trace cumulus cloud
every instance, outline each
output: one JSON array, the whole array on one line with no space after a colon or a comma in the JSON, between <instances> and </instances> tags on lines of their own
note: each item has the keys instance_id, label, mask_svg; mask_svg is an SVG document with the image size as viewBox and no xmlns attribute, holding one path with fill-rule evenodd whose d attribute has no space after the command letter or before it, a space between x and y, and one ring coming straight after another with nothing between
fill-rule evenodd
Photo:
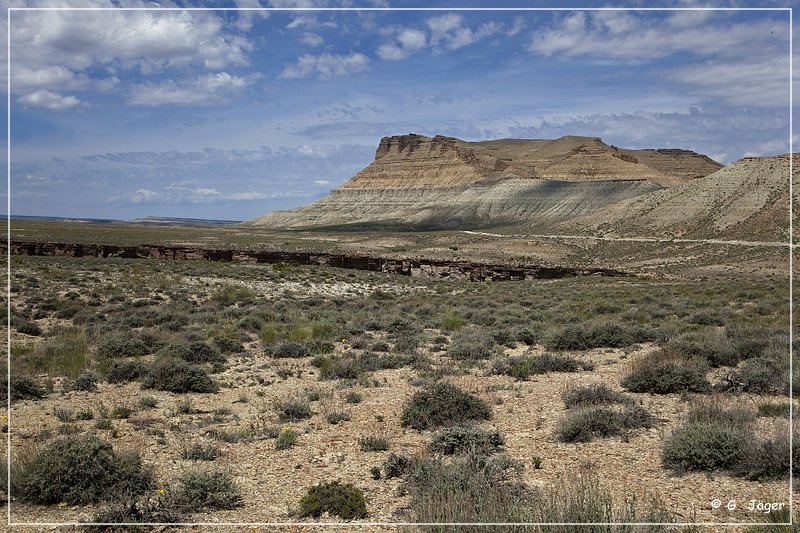
<instances>
[{"instance_id":1,"label":"cumulus cloud","mask_svg":"<svg viewBox=\"0 0 800 533\"><path fill-rule=\"evenodd\" d=\"M81 101L73 95L64 95L46 90L42 89L18 98L17 101L28 106L39 107L54 111L58 111L72 108L79 105Z\"/></svg>"},{"instance_id":2,"label":"cumulus cloud","mask_svg":"<svg viewBox=\"0 0 800 533\"><path fill-rule=\"evenodd\" d=\"M221 102L240 92L252 82L253 76L248 78L232 75L226 72L220 72L203 75L189 81L176 82L170 79L157 82L149 82L132 86L127 103L134 105L150 106L168 105L203 105Z\"/></svg>"},{"instance_id":3,"label":"cumulus cloud","mask_svg":"<svg viewBox=\"0 0 800 533\"><path fill-rule=\"evenodd\" d=\"M368 68L369 60L363 53L353 53L346 55L326 54L316 55L306 54L300 57L295 64L285 67L279 77L285 79L305 78L316 74L319 79L328 79L352 74L364 71Z\"/></svg>"},{"instance_id":4,"label":"cumulus cloud","mask_svg":"<svg viewBox=\"0 0 800 533\"><path fill-rule=\"evenodd\" d=\"M167 69L198 67L210 71L223 71L231 67L242 67L248 64L247 53L253 49L252 43L240 34L231 32L231 26L216 12L147 11L112 11L18 11L12 13L11 36L11 91L24 97L21 101L34 105L38 102L49 102L46 107L61 109L77 105L73 100L51 98L58 91L92 91L106 92L118 90L120 82L116 72L133 71L148 75ZM89 4L99 7L116 7L110 0L95 0ZM257 0L238 0L241 5L257 5Z\"/></svg>"},{"instance_id":5,"label":"cumulus cloud","mask_svg":"<svg viewBox=\"0 0 800 533\"><path fill-rule=\"evenodd\" d=\"M387 43L383 44L378 48L377 53L380 58L384 60L400 60L408 58L426 46L427 42L427 36L423 31L412 29L404 29L399 32L394 43Z\"/></svg>"}]
</instances>

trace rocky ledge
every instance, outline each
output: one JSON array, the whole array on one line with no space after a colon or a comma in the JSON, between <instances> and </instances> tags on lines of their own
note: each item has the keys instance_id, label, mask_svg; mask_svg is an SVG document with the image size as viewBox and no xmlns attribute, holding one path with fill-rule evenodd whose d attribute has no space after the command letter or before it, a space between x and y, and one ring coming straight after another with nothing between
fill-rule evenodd
<instances>
[{"instance_id":1,"label":"rocky ledge","mask_svg":"<svg viewBox=\"0 0 800 533\"><path fill-rule=\"evenodd\" d=\"M552 279L588 275L621 277L631 275L625 272L613 269L527 264L514 265L425 259L392 258L328 253L214 249L160 245L133 245L129 246L113 245L20 241L11 241L11 255L116 258L174 260L234 261L245 263L291 263L303 265L323 266L398 274L427 279L478 281L507 281L529 279ZM1 243L0 252L7 253L7 243Z\"/></svg>"}]
</instances>

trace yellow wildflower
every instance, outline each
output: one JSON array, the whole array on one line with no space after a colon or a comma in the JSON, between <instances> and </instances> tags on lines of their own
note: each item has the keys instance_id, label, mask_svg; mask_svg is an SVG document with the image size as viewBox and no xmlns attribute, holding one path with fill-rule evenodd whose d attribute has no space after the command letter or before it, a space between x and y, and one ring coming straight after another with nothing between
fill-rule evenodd
<instances>
[{"instance_id":1,"label":"yellow wildflower","mask_svg":"<svg viewBox=\"0 0 800 533\"><path fill-rule=\"evenodd\" d=\"M158 493L162 495L166 492L164 488L159 488L158 491Z\"/></svg>"}]
</instances>

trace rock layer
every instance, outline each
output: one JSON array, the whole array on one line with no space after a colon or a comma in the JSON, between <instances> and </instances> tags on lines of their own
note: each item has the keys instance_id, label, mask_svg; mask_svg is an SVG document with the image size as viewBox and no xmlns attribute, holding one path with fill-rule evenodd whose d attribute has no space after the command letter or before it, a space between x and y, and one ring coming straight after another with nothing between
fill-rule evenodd
<instances>
[{"instance_id":1,"label":"rock layer","mask_svg":"<svg viewBox=\"0 0 800 533\"><path fill-rule=\"evenodd\" d=\"M536 227L583 215L607 205L706 175L719 169L720 165L705 156L684 150L622 150L604 143L598 138L570 136L554 140L505 139L479 142L467 142L451 137L409 134L382 138L373 162L330 195L308 206L289 211L270 213L248 223L277 228L307 228L324 226L393 227L404 229L483 228L505 225Z\"/></svg>"},{"instance_id":2,"label":"rock layer","mask_svg":"<svg viewBox=\"0 0 800 533\"><path fill-rule=\"evenodd\" d=\"M586 275L612 276L617 277L631 275L623 271L605 268L586 268L571 266L526 264L491 264L468 261L453 261L430 259L389 258L360 255L308 252L291 252L170 246L164 245L133 245L129 246L27 241L11 241L10 246L11 255L117 258L138 259L232 261L251 263L291 263L381 272L422 278L471 281L508 281L528 279L553 279ZM9 250L6 242L0 242L0 253L5 254Z\"/></svg>"},{"instance_id":3,"label":"rock layer","mask_svg":"<svg viewBox=\"0 0 800 533\"><path fill-rule=\"evenodd\" d=\"M562 231L601 233L608 236L638 236L713 237L780 240L788 238L790 168L788 155L767 157L748 157L741 159L714 173L690 182L621 201L560 225ZM800 157L795 155L793 164L796 180Z\"/></svg>"}]
</instances>

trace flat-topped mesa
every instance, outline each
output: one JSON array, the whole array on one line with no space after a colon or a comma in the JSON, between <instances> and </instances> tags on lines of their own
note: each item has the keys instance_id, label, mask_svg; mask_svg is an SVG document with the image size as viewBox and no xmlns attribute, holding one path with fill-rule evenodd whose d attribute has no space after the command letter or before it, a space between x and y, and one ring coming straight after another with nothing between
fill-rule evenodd
<instances>
[{"instance_id":1,"label":"flat-topped mesa","mask_svg":"<svg viewBox=\"0 0 800 533\"><path fill-rule=\"evenodd\" d=\"M674 185L709 174L721 166L707 157L688 150L674 149L629 150L607 145L599 137L579 136L566 136L553 140L529 139L502 139L489 141L469 142L452 137L439 135L432 137L410 133L405 135L386 136L381 139L373 162L342 186L340 190L369 189L442 188L462 187L482 182L494 183L508 179L539 179L574 182L601 181L648 181L664 186Z\"/></svg>"},{"instance_id":2,"label":"flat-topped mesa","mask_svg":"<svg viewBox=\"0 0 800 533\"><path fill-rule=\"evenodd\" d=\"M553 223L583 215L613 203L689 181L716 171L721 166L704 156L687 151L671 150L628 150L610 146L597 137L567 136L556 139L503 139L475 142L439 135L432 137L412 133L381 138L375 154L375 160L330 195L307 206L288 211L270 213L249 223L279 228L342 227L380 227L410 229L487 228L500 226L551 227Z\"/></svg>"}]
</instances>

